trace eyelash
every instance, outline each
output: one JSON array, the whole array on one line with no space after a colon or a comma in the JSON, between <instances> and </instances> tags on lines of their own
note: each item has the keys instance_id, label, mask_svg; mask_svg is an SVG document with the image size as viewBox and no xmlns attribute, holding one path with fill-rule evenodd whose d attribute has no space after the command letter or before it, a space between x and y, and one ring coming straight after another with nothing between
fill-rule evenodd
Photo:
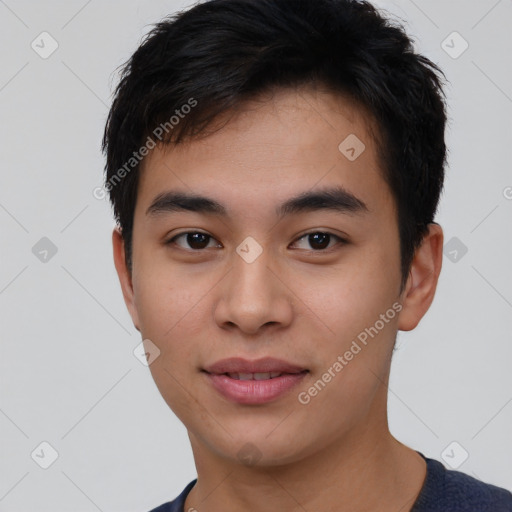
<instances>
[{"instance_id":1,"label":"eyelash","mask_svg":"<svg viewBox=\"0 0 512 512\"><path fill-rule=\"evenodd\" d=\"M303 234L299 237L293 242L294 244L307 237L311 235L318 234L326 235L335 238L338 242L334 246L323 249L310 249L311 252L320 253L328 253L335 249L337 245L345 245L349 241L329 231L318 231L311 231ZM215 240L214 237L206 233L199 231L189 231L187 232L179 233L167 241L166 240L165 245L177 245L176 240L183 236L194 234L200 234L204 235L209 239L208 241L209 243L212 239ZM197 253L204 251L207 248L201 249L184 249L183 247L177 246L181 249L185 251Z\"/></svg>"}]
</instances>

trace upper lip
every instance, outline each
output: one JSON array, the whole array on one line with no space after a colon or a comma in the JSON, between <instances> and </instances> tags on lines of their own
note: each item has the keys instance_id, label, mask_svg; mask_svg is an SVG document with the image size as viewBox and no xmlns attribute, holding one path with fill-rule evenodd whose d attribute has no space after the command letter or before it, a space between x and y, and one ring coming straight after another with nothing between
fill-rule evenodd
<instances>
[{"instance_id":1,"label":"upper lip","mask_svg":"<svg viewBox=\"0 0 512 512\"><path fill-rule=\"evenodd\" d=\"M267 357L251 361L240 357L236 357L220 360L204 368L205 371L212 374L239 373L268 373L272 372L291 373L299 373L305 371L306 369L283 360Z\"/></svg>"}]
</instances>

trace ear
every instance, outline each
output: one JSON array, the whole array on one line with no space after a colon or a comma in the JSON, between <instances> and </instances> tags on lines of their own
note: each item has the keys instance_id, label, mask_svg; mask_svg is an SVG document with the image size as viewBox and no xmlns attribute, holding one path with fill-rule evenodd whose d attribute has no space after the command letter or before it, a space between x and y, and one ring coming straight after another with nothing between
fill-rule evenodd
<instances>
[{"instance_id":1,"label":"ear","mask_svg":"<svg viewBox=\"0 0 512 512\"><path fill-rule=\"evenodd\" d=\"M120 230L117 226L113 231L112 236L114 262L120 283L125 303L132 319L135 328L140 331L138 314L134 299L134 294L131 274L126 264L125 253L125 244Z\"/></svg>"},{"instance_id":2,"label":"ear","mask_svg":"<svg viewBox=\"0 0 512 512\"><path fill-rule=\"evenodd\" d=\"M399 330L408 331L416 327L429 308L434 297L442 265L443 251L443 232L441 226L432 222L428 227L428 232L424 237L421 245L415 253L406 285L401 297L401 301L403 308L400 313L398 325Z\"/></svg>"}]
</instances>

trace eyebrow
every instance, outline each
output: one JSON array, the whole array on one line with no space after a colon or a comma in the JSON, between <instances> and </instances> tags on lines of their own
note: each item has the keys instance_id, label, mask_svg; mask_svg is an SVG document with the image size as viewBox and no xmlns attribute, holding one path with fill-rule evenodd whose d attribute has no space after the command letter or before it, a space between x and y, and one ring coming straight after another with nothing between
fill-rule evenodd
<instances>
[{"instance_id":1,"label":"eyebrow","mask_svg":"<svg viewBox=\"0 0 512 512\"><path fill-rule=\"evenodd\" d=\"M280 218L290 215L326 210L331 210L345 214L362 214L369 211L367 205L360 199L342 187L338 186L305 192L287 200L276 208L276 215ZM228 212L225 206L213 199L204 196L182 192L171 191L158 194L146 211L146 215L155 216L167 213L187 211L203 214L211 214L224 217L228 217Z\"/></svg>"}]
</instances>

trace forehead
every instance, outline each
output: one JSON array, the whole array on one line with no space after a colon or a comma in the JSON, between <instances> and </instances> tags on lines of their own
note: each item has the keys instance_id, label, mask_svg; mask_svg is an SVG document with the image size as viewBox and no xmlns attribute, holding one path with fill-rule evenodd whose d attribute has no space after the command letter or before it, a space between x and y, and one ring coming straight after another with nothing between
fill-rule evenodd
<instances>
[{"instance_id":1,"label":"forehead","mask_svg":"<svg viewBox=\"0 0 512 512\"><path fill-rule=\"evenodd\" d=\"M277 90L246 102L238 110L220 116L204 136L175 145L157 146L146 158L141 167L139 182L137 208L147 207L149 202L160 192L176 188L215 197L219 202L255 208L264 207L315 187L342 186L371 206L375 202L389 201L390 195L380 167L375 138L378 129L366 111L346 98L320 89L304 88L293 90Z\"/></svg>"}]
</instances>

